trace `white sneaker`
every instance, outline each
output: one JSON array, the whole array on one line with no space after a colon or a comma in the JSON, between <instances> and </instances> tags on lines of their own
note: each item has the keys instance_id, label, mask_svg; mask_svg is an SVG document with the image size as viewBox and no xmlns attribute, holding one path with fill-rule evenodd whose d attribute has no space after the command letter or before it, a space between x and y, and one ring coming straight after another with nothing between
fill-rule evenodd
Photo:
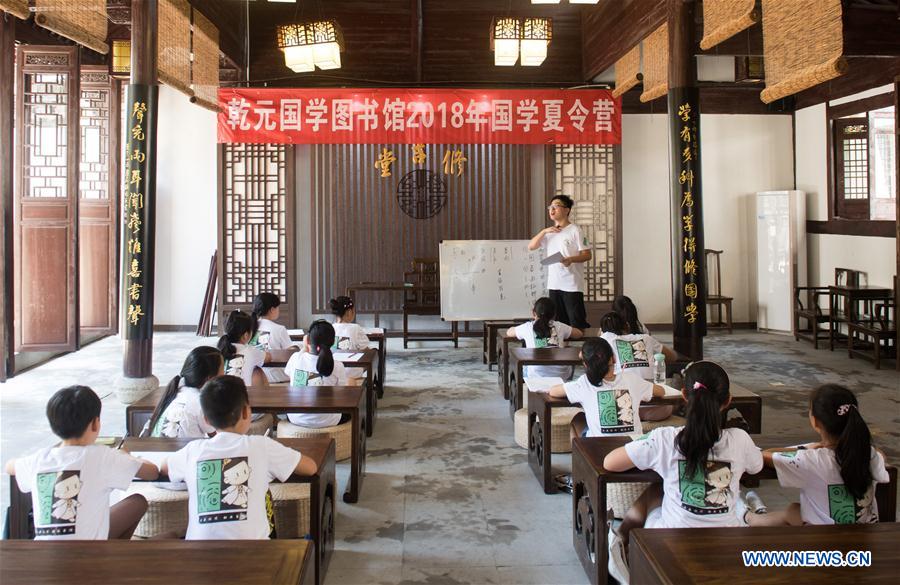
<instances>
[{"instance_id":1,"label":"white sneaker","mask_svg":"<svg viewBox=\"0 0 900 585\"><path fill-rule=\"evenodd\" d=\"M620 583L626 585L629 583L629 570L625 556L624 544L621 537L610 523L608 535L608 543L609 547L608 556L608 574Z\"/></svg>"},{"instance_id":2,"label":"white sneaker","mask_svg":"<svg viewBox=\"0 0 900 585\"><path fill-rule=\"evenodd\" d=\"M767 513L767 507L759 496L755 491L750 490L745 493L744 497L747 508L754 513L759 514L763 514Z\"/></svg>"}]
</instances>

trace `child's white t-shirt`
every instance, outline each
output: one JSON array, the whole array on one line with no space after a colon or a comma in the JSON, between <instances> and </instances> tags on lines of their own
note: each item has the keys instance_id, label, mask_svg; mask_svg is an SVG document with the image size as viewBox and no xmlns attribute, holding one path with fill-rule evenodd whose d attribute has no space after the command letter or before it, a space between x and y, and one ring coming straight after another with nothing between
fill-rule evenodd
<instances>
[{"instance_id":1,"label":"child's white t-shirt","mask_svg":"<svg viewBox=\"0 0 900 585\"><path fill-rule=\"evenodd\" d=\"M206 421L200 403L200 389L182 385L176 396L169 404L163 412L151 432L151 437L188 438L202 438L215 431L215 428Z\"/></svg>"},{"instance_id":2,"label":"child's white t-shirt","mask_svg":"<svg viewBox=\"0 0 900 585\"><path fill-rule=\"evenodd\" d=\"M273 321L261 317L258 322L258 331L249 345L253 346L264 352L271 350L283 350L298 345L290 339L287 328ZM263 371L269 383L285 383L287 381L282 368L264 367Z\"/></svg>"},{"instance_id":3,"label":"child's white t-shirt","mask_svg":"<svg viewBox=\"0 0 900 585\"><path fill-rule=\"evenodd\" d=\"M45 448L29 456L15 460L15 476L20 491L32 494L36 540L66 539L77 540L105 540L109 537L110 494L114 489L126 490L143 463L125 452L99 445L84 446L65 446Z\"/></svg>"},{"instance_id":4,"label":"child's white t-shirt","mask_svg":"<svg viewBox=\"0 0 900 585\"><path fill-rule=\"evenodd\" d=\"M219 431L213 438L193 441L168 458L169 479L174 482L185 481L189 494L189 520L186 539L210 540L221 539L268 539L270 531L267 516L265 497L269 483L274 480L287 481L301 459L301 454L267 437Z\"/></svg>"},{"instance_id":5,"label":"child's white t-shirt","mask_svg":"<svg viewBox=\"0 0 900 585\"><path fill-rule=\"evenodd\" d=\"M318 355L306 352L299 352L292 355L284 370L292 386L346 386L348 382L345 366L340 362L335 361L333 373L328 376L321 376L317 370ZM333 426L339 423L342 416L338 413L291 413L287 415L290 422L297 425L312 428L319 428Z\"/></svg>"},{"instance_id":6,"label":"child's white t-shirt","mask_svg":"<svg viewBox=\"0 0 900 585\"><path fill-rule=\"evenodd\" d=\"M647 380L652 380L652 371L651 366L654 354L663 352L663 344L651 336L646 334L617 335L610 333L604 333L601 337L609 342L615 354L617 371L624 370L633 372Z\"/></svg>"},{"instance_id":7,"label":"child's white t-shirt","mask_svg":"<svg viewBox=\"0 0 900 585\"><path fill-rule=\"evenodd\" d=\"M800 488L801 517L805 523L818 525L868 523L878 522L878 511L875 496L875 483L887 483L889 478L882 455L873 448L871 452L870 468L874 480L863 498L857 501L846 488L833 449L823 448L803 449L791 452L778 452L773 454L773 462L780 484L785 487Z\"/></svg>"},{"instance_id":8,"label":"child's white t-shirt","mask_svg":"<svg viewBox=\"0 0 900 585\"><path fill-rule=\"evenodd\" d=\"M659 523L646 527L675 528L743 526L736 509L739 493L739 480L745 472L751 474L759 472L763 466L762 454L745 431L734 428L723 429L719 440L710 451L704 472L690 477L686 475L684 457L677 448L675 441L677 435L685 427L659 427L625 446L628 456L639 470L652 469L662 477L664 485L664 494Z\"/></svg>"},{"instance_id":9,"label":"child's white t-shirt","mask_svg":"<svg viewBox=\"0 0 900 585\"><path fill-rule=\"evenodd\" d=\"M355 323L333 323L335 334L335 349L350 351L357 351L369 348L369 339L361 326Z\"/></svg>"},{"instance_id":10,"label":"child's white t-shirt","mask_svg":"<svg viewBox=\"0 0 900 585\"><path fill-rule=\"evenodd\" d=\"M236 354L233 358L225 360L224 370L224 374L236 376L242 378L246 386L252 386L253 380L253 373L256 367L262 368L265 360L265 354L257 348L242 344L235 343Z\"/></svg>"},{"instance_id":11,"label":"child's white t-shirt","mask_svg":"<svg viewBox=\"0 0 900 585\"><path fill-rule=\"evenodd\" d=\"M653 395L653 384L630 372L625 372L618 375L612 380L604 380L600 386L595 386L590 383L586 374L581 376L577 380L563 384L569 402L581 404L585 412L589 437L606 436L618 434L642 434L642 427L638 412L640 403L650 401Z\"/></svg>"},{"instance_id":12,"label":"child's white t-shirt","mask_svg":"<svg viewBox=\"0 0 900 585\"><path fill-rule=\"evenodd\" d=\"M537 338L534 331L534 321L525 322L515 327L516 338L524 340L527 348L545 348L566 347L566 340L571 337L572 329L569 325L551 320L549 323L550 327L550 338ZM560 377L566 380L572 377L574 369L570 366L525 366L524 377Z\"/></svg>"},{"instance_id":13,"label":"child's white t-shirt","mask_svg":"<svg viewBox=\"0 0 900 585\"><path fill-rule=\"evenodd\" d=\"M588 241L576 224L571 223L557 233L549 233L544 236L541 243L546 248L548 257L560 252L563 257L570 257L590 248ZM548 289L572 292L585 292L584 263L573 263L567 267L560 263L551 264L548 268Z\"/></svg>"}]
</instances>

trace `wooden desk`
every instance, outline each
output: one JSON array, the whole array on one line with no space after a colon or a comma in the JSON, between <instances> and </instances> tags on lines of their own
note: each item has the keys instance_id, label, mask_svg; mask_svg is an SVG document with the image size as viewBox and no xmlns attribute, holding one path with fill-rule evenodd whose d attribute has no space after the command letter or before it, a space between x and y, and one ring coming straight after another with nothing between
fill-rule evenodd
<instances>
[{"instance_id":1,"label":"wooden desk","mask_svg":"<svg viewBox=\"0 0 900 585\"><path fill-rule=\"evenodd\" d=\"M517 410L526 406L522 403L524 383L524 367L529 366L541 366L545 365L558 366L579 366L582 362L579 347L566 347L564 348L510 348L509 353L509 411L512 419Z\"/></svg>"},{"instance_id":2,"label":"wooden desk","mask_svg":"<svg viewBox=\"0 0 900 585\"><path fill-rule=\"evenodd\" d=\"M859 304L864 303L864 311L868 311L871 316L871 301L882 300L888 300L893 298L893 290L888 287L866 285L866 286L829 285L829 348L833 351L835 340L841 337L840 325L844 323L860 321Z\"/></svg>"},{"instance_id":3,"label":"wooden desk","mask_svg":"<svg viewBox=\"0 0 900 585\"><path fill-rule=\"evenodd\" d=\"M574 438L572 454L573 486L573 540L576 551L592 585L607 584L607 484L617 482L661 482L660 476L653 471L642 471L635 469L623 472L610 472L604 469L602 463L606 455L616 448L625 445L630 439L625 437ZM888 465L890 482L886 484L877 484L876 491L879 512L882 522L896 522L897 468ZM794 437L754 437L755 442L763 449L818 440L811 434ZM742 481L777 480L775 469L764 467L761 473L743 476ZM738 556L741 549L765 549L774 547L742 545L722 548ZM739 528L746 534L762 529ZM749 581L750 573L746 573L738 582ZM707 533L715 529L693 529L699 533ZM647 583L632 576L631 583ZM724 583L729 581L716 579L712 581ZM834 550L833 545L824 550ZM862 546L857 548L866 549L870 547ZM711 555L715 546L709 549ZM791 573L796 580L797 574ZM896 540L893 545L896 552ZM824 528L840 528L833 526ZM754 576L753 582L758 582Z\"/></svg>"},{"instance_id":4,"label":"wooden desk","mask_svg":"<svg viewBox=\"0 0 900 585\"><path fill-rule=\"evenodd\" d=\"M553 398L549 394L540 392L528 392L529 465L545 492L551 494L557 491L551 466L551 452L544 440L551 436L552 408L576 406L564 398ZM731 384L732 406L738 409L747 421L753 434L761 433L761 397L740 386ZM678 405L682 400L681 396L655 398L646 404L661 405Z\"/></svg>"},{"instance_id":5,"label":"wooden desk","mask_svg":"<svg viewBox=\"0 0 900 585\"><path fill-rule=\"evenodd\" d=\"M69 585L80 582L102 585L170 585L177 583L196 585L255 585L261 583L292 585L312 585L315 573L311 568L315 545L305 540L195 541L174 540L41 541L0 541L0 581L5 585Z\"/></svg>"},{"instance_id":6,"label":"wooden desk","mask_svg":"<svg viewBox=\"0 0 900 585\"><path fill-rule=\"evenodd\" d=\"M366 372L366 378L363 384L366 395L367 436L372 436L377 416L377 404L378 396L375 385L375 374L380 369L378 351L374 349L368 349L358 353L363 353L363 357L356 361L346 361L335 358L335 361L340 362L346 367L364 368ZM293 350L273 350L269 352L272 359L267 365L271 367L279 367L284 368L292 355L297 352Z\"/></svg>"},{"instance_id":7,"label":"wooden desk","mask_svg":"<svg viewBox=\"0 0 900 585\"><path fill-rule=\"evenodd\" d=\"M792 585L796 583L839 584L888 583L900 574L900 525L893 523L881 523L870 525L846 525L758 528L668 529L637 529L631 532L629 554L631 582L642 584L741 583L745 582ZM741 551L753 550L816 551L870 551L872 565L868 567L744 567Z\"/></svg>"},{"instance_id":8,"label":"wooden desk","mask_svg":"<svg viewBox=\"0 0 900 585\"><path fill-rule=\"evenodd\" d=\"M375 379L375 383L379 398L383 397L383 390L385 382L386 358L386 336L383 330L375 332L365 328L366 334L369 340L377 343L378 361L378 371ZM290 336L292 341L298 341L302 342L305 337L305 333L299 334L291 334Z\"/></svg>"},{"instance_id":9,"label":"wooden desk","mask_svg":"<svg viewBox=\"0 0 900 585\"><path fill-rule=\"evenodd\" d=\"M352 431L352 438L350 464L350 481L342 499L349 503L357 502L365 470L366 444L366 404L363 387L312 386L300 387L282 386L248 387L251 408L255 412L266 412L274 414L303 413L346 413L351 417ZM150 417L165 389L161 389L126 407L126 428L129 436L135 437L139 434L146 420Z\"/></svg>"},{"instance_id":10,"label":"wooden desk","mask_svg":"<svg viewBox=\"0 0 900 585\"><path fill-rule=\"evenodd\" d=\"M354 300L354 305L358 307L358 303L356 303L356 292L377 292L394 293L416 288L411 283L393 282L383 283L367 282L365 283L355 283L348 286L346 290L346 295ZM381 313L402 313L402 307L398 306L397 309L391 308L384 310L377 309L373 311L367 311L357 308L357 313L370 313L374 314L374 326L379 327Z\"/></svg>"},{"instance_id":11,"label":"wooden desk","mask_svg":"<svg viewBox=\"0 0 900 585\"><path fill-rule=\"evenodd\" d=\"M521 319L517 320L488 320L483 322L483 363L488 365L489 371L491 370L492 366L497 364L497 359L498 339L501 333L505 337L505 332L511 327L518 325L527 321L526 319Z\"/></svg>"},{"instance_id":12,"label":"wooden desk","mask_svg":"<svg viewBox=\"0 0 900 585\"><path fill-rule=\"evenodd\" d=\"M524 347L524 341L519 340L514 336L507 336L505 330L499 330L496 335L496 346L498 373L498 382L499 388L504 399L509 399L509 385L510 381L509 364L509 352L512 347Z\"/></svg>"}]
</instances>

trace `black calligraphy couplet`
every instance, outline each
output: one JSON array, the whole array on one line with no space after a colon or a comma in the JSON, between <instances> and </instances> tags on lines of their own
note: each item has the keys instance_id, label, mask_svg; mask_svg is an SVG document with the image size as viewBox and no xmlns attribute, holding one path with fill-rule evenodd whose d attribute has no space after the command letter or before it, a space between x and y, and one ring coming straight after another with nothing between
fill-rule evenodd
<instances>
[{"instance_id":1,"label":"black calligraphy couplet","mask_svg":"<svg viewBox=\"0 0 900 585\"><path fill-rule=\"evenodd\" d=\"M156 125L158 86L132 84L127 86L126 102L124 116L124 128L127 138L124 156L123 214L122 229L123 253L123 280L124 340L144 340L152 338L155 251Z\"/></svg>"},{"instance_id":2,"label":"black calligraphy couplet","mask_svg":"<svg viewBox=\"0 0 900 585\"><path fill-rule=\"evenodd\" d=\"M670 155L672 159L673 231L673 325L675 338L699 338L706 335L706 314L705 301L706 295L700 157L700 126L699 93L696 87L684 88L670 88L668 95L668 115L670 126Z\"/></svg>"}]
</instances>

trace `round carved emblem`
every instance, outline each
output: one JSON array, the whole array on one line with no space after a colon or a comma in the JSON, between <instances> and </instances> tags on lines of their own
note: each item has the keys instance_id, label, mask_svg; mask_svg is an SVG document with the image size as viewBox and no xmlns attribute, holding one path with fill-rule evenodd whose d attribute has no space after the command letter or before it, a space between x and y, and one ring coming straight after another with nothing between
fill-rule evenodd
<instances>
[{"instance_id":1,"label":"round carved emblem","mask_svg":"<svg viewBox=\"0 0 900 585\"><path fill-rule=\"evenodd\" d=\"M434 172L422 169L416 169L408 173L400 180L397 190L397 197L398 203L403 212L414 219L426 219L437 215L443 208L447 199L447 185L441 176Z\"/></svg>"}]
</instances>

